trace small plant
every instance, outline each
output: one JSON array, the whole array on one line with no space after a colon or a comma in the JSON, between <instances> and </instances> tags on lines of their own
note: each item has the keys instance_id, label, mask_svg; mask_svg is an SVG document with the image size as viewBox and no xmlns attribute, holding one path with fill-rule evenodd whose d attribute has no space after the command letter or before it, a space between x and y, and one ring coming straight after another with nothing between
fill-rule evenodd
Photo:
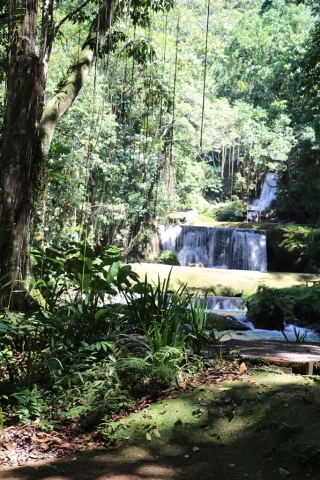
<instances>
[{"instance_id":1,"label":"small plant","mask_svg":"<svg viewBox=\"0 0 320 480\"><path fill-rule=\"evenodd\" d=\"M40 417L44 407L44 403L42 399L41 395L38 391L35 385L31 391L27 388L19 392L13 393L11 396L15 398L18 403L18 407L16 411L21 421L26 424L30 422L31 417Z\"/></svg>"},{"instance_id":2,"label":"small plant","mask_svg":"<svg viewBox=\"0 0 320 480\"><path fill-rule=\"evenodd\" d=\"M256 293L245 297L245 301L248 309L248 314L256 328L271 330L284 330L284 318L286 314L290 313L288 310L288 306L286 301L283 297L280 290L275 289L260 285L258 288Z\"/></svg>"},{"instance_id":3,"label":"small plant","mask_svg":"<svg viewBox=\"0 0 320 480\"><path fill-rule=\"evenodd\" d=\"M31 291L37 290L42 296L45 303L44 308L36 302L32 303L36 310L36 316L46 327L52 329L48 333L50 345L53 349L55 343L62 343L66 346L76 348L80 346L82 341L90 343L113 334L117 315L106 304L107 297L116 295L121 288L130 286L129 279L136 280L136 276L129 265L121 265L121 253L120 249L113 247L106 249L94 248L87 243L70 242L65 250L49 247L44 250L33 248L32 253L34 260L33 272L36 280Z\"/></svg>"},{"instance_id":4,"label":"small plant","mask_svg":"<svg viewBox=\"0 0 320 480\"><path fill-rule=\"evenodd\" d=\"M307 333L308 333L305 329L304 332L300 332L296 327L294 327L295 341L299 343L307 341Z\"/></svg>"},{"instance_id":5,"label":"small plant","mask_svg":"<svg viewBox=\"0 0 320 480\"><path fill-rule=\"evenodd\" d=\"M305 330L302 332L298 330L296 326L294 326L294 328L295 342L299 343L306 342L307 340L307 336L308 332ZM282 328L281 332L287 342L289 342L289 339L284 330Z\"/></svg>"},{"instance_id":6,"label":"small plant","mask_svg":"<svg viewBox=\"0 0 320 480\"><path fill-rule=\"evenodd\" d=\"M240 201L228 201L227 203L215 209L215 213L214 215L216 219L216 220L221 221L232 221L230 222L238 221L245 215L245 211L244 207Z\"/></svg>"},{"instance_id":7,"label":"small plant","mask_svg":"<svg viewBox=\"0 0 320 480\"><path fill-rule=\"evenodd\" d=\"M214 356L219 366L222 367L224 362L223 353L222 349L220 348L219 354L214 354Z\"/></svg>"},{"instance_id":8,"label":"small plant","mask_svg":"<svg viewBox=\"0 0 320 480\"><path fill-rule=\"evenodd\" d=\"M196 297L193 301L190 302L190 308L189 312L188 323L184 324L183 328L188 332L187 343L193 350L195 354L200 355L201 351L203 347L204 343L210 343L216 339L214 329L209 327L208 317L208 313L206 308L207 304L207 300L208 292L206 292L203 298Z\"/></svg>"},{"instance_id":9,"label":"small plant","mask_svg":"<svg viewBox=\"0 0 320 480\"><path fill-rule=\"evenodd\" d=\"M144 333L148 337L154 334L154 340L159 341L159 347L166 345L177 346L177 342L180 341L182 334L180 327L182 320L187 318L187 307L190 301L191 295L188 294L186 285L181 285L178 290L171 292L169 287L171 272L168 277L162 284L158 276L158 283L154 286L148 283L146 276L144 282L139 281L132 287L123 291L127 305L125 312L128 321L132 328Z\"/></svg>"},{"instance_id":10,"label":"small plant","mask_svg":"<svg viewBox=\"0 0 320 480\"><path fill-rule=\"evenodd\" d=\"M180 266L180 261L178 255L176 251L165 250L159 254L152 255L149 259L150 263L164 264L167 265L176 266Z\"/></svg>"}]
</instances>

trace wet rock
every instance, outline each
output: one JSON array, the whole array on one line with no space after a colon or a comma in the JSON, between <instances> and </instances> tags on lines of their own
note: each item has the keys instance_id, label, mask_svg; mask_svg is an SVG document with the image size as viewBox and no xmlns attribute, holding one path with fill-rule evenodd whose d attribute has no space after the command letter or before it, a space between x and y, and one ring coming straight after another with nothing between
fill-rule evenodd
<instances>
[{"instance_id":1,"label":"wet rock","mask_svg":"<svg viewBox=\"0 0 320 480\"><path fill-rule=\"evenodd\" d=\"M232 316L226 316L210 313L207 317L207 321L210 327L212 327L220 331L227 330L232 330L245 331L249 329L249 328L234 317Z\"/></svg>"}]
</instances>

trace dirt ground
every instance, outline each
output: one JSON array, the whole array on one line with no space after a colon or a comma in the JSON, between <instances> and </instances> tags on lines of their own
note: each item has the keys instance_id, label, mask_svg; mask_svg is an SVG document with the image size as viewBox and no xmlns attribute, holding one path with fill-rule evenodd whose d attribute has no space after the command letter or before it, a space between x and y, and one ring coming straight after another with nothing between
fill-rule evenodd
<instances>
[{"instance_id":1,"label":"dirt ground","mask_svg":"<svg viewBox=\"0 0 320 480\"><path fill-rule=\"evenodd\" d=\"M47 460L25 466L7 467L0 471L0 480L195 480L279 480L287 477L293 480L320 480L320 386L318 379L298 375L274 374L255 370L249 366L248 371L235 381L231 377L225 381L213 380L191 392L181 395L174 395L166 400L156 403L108 426L117 443L113 450L94 450L84 453L76 452L68 458Z\"/></svg>"}]
</instances>

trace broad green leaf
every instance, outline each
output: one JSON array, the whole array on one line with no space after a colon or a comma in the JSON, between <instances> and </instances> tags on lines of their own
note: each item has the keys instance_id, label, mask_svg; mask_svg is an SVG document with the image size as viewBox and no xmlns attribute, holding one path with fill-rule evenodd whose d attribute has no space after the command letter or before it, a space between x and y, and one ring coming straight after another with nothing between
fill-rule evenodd
<instances>
[{"instance_id":1,"label":"broad green leaf","mask_svg":"<svg viewBox=\"0 0 320 480\"><path fill-rule=\"evenodd\" d=\"M125 265L120 268L117 275L117 279L119 283L123 283L127 278L131 272L132 269L130 265Z\"/></svg>"},{"instance_id":2,"label":"broad green leaf","mask_svg":"<svg viewBox=\"0 0 320 480\"><path fill-rule=\"evenodd\" d=\"M97 320L103 315L107 312L108 312L108 309L106 308L102 308L100 309L96 312L94 316L95 320Z\"/></svg>"},{"instance_id":3,"label":"broad green leaf","mask_svg":"<svg viewBox=\"0 0 320 480\"><path fill-rule=\"evenodd\" d=\"M113 281L116 276L117 276L120 266L120 262L118 261L112 264L109 269L108 272L106 279L106 282L110 285Z\"/></svg>"}]
</instances>

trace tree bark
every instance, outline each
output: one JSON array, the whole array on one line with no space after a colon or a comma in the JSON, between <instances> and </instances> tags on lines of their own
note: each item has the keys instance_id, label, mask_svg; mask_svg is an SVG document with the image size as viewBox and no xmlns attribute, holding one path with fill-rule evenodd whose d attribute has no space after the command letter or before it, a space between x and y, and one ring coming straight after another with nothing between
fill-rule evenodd
<instances>
[{"instance_id":1,"label":"tree bark","mask_svg":"<svg viewBox=\"0 0 320 480\"><path fill-rule=\"evenodd\" d=\"M37 0L16 0L11 2L10 9L10 38L9 65L7 79L7 91L0 165L1 169L0 174L0 273L3 284L10 282L10 287L0 291L2 307L10 304L12 291L17 287L17 282L28 279L28 258L29 230L32 207L34 199L35 185L41 185L43 172L39 132L40 107L43 96L43 66L35 53L36 27L38 5Z\"/></svg>"}]
</instances>

